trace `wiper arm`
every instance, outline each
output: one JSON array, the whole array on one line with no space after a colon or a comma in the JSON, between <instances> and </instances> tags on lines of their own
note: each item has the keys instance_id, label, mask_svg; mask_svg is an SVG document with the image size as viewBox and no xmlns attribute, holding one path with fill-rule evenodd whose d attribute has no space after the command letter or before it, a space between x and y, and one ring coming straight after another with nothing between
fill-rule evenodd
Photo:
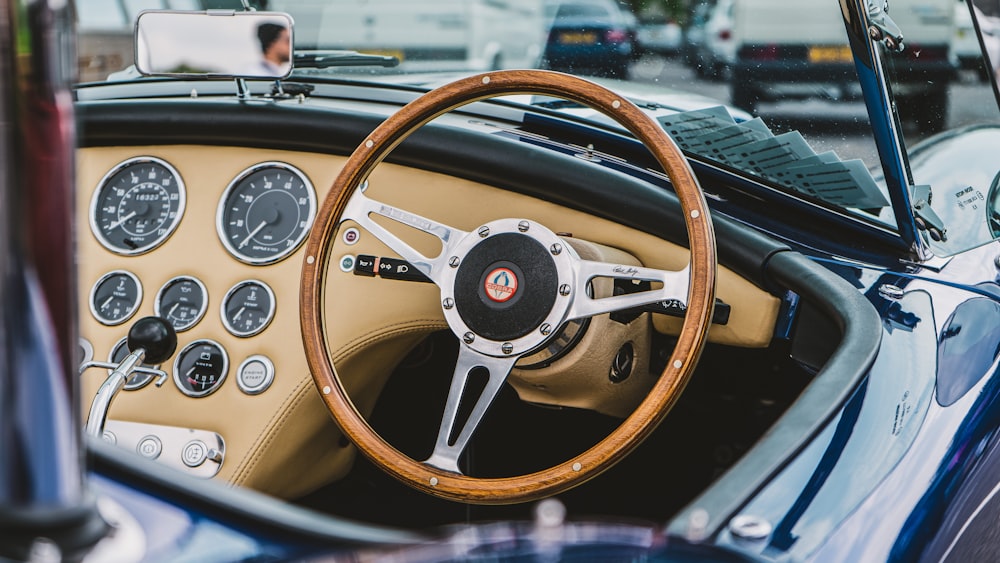
<instances>
[{"instance_id":1,"label":"wiper arm","mask_svg":"<svg viewBox=\"0 0 1000 563\"><path fill-rule=\"evenodd\" d=\"M308 51L294 52L294 66L298 68L312 68L321 69L335 67L374 66L389 67L396 67L400 62L397 57L391 56L368 54L346 50L319 50L315 51Z\"/></svg>"}]
</instances>

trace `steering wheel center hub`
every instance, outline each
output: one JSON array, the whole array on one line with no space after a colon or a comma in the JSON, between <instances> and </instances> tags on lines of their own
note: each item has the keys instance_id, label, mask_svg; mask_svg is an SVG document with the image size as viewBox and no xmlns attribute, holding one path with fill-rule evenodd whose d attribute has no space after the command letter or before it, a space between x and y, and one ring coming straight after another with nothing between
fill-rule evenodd
<instances>
[{"instance_id":1,"label":"steering wheel center hub","mask_svg":"<svg viewBox=\"0 0 1000 563\"><path fill-rule=\"evenodd\" d=\"M554 233L542 226L525 220L505 219L492 222L469 234L456 250L454 273L442 285L443 302L455 302L453 307L445 307L446 318L455 333L476 350L493 356L505 356L522 354L542 344L564 320L573 296L560 294L560 286L572 287L573 271L564 243Z\"/></svg>"},{"instance_id":2,"label":"steering wheel center hub","mask_svg":"<svg viewBox=\"0 0 1000 563\"><path fill-rule=\"evenodd\" d=\"M535 330L551 311L558 295L558 273L552 254L529 234L503 232L483 239L469 251L459 266L454 285L456 308L464 324L474 333L493 341L509 341L521 338Z\"/></svg>"}]
</instances>

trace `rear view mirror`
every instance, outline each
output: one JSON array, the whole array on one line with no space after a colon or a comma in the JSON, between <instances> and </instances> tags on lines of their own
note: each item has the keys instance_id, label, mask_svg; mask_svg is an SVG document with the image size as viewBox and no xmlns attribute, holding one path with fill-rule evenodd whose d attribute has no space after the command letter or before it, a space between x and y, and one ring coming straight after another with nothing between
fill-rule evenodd
<instances>
[{"instance_id":1,"label":"rear view mirror","mask_svg":"<svg viewBox=\"0 0 1000 563\"><path fill-rule=\"evenodd\" d=\"M172 76L222 78L260 78L275 79L288 77L292 68L292 43L293 21L288 14L273 12L242 12L212 10L204 12L146 11L137 17L135 35L135 58L137 71L146 76Z\"/></svg>"}]
</instances>

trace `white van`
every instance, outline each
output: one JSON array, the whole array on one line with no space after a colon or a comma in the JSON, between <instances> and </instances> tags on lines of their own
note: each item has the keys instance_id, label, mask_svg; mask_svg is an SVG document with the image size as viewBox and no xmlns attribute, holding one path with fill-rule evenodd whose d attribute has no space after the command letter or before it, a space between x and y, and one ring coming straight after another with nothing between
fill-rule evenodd
<instances>
[{"instance_id":1,"label":"white van","mask_svg":"<svg viewBox=\"0 0 1000 563\"><path fill-rule=\"evenodd\" d=\"M838 100L857 99L860 95L855 67L845 31L829 25L830 20L842 20L839 3L827 0L733 0L733 38L736 52L731 85L732 104L752 112L760 101L817 97ZM945 123L948 85L956 74L950 55L950 45L954 32L954 0L889 0L889 15L902 32L905 49L900 53L884 53L897 99L905 101L899 105L909 110L912 118L923 131L932 132L942 129Z\"/></svg>"},{"instance_id":2,"label":"white van","mask_svg":"<svg viewBox=\"0 0 1000 563\"><path fill-rule=\"evenodd\" d=\"M541 0L271 0L268 9L290 13L295 21L295 40L297 49L342 49L396 56L406 70L468 70L483 71L510 68L533 68L538 66L547 31Z\"/></svg>"}]
</instances>

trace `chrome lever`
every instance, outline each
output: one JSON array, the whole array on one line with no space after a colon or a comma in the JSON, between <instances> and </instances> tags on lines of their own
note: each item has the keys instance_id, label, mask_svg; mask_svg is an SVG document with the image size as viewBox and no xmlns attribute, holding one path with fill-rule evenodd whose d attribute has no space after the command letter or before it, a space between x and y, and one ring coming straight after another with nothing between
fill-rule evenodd
<instances>
[{"instance_id":1,"label":"chrome lever","mask_svg":"<svg viewBox=\"0 0 1000 563\"><path fill-rule=\"evenodd\" d=\"M81 368L81 372L91 367L114 369L98 390L92 402L85 430L87 434L98 437L102 436L108 412L112 402L117 394L136 373L151 373L157 376L156 386L162 386L168 374L160 370L140 366L144 360L157 365L168 359L176 351L177 340L176 333L171 324L160 317L145 317L134 324L129 331L127 341L130 352L119 364L100 362L86 362Z\"/></svg>"},{"instance_id":2,"label":"chrome lever","mask_svg":"<svg viewBox=\"0 0 1000 563\"><path fill-rule=\"evenodd\" d=\"M126 385L132 379L131 375L140 374L155 376L154 386L160 387L164 384L168 376L164 370L137 365L132 371L127 378ZM89 361L82 364L78 373L82 374L85 370L93 368L101 368L113 370L117 369L121 364L109 362L95 361Z\"/></svg>"}]
</instances>

